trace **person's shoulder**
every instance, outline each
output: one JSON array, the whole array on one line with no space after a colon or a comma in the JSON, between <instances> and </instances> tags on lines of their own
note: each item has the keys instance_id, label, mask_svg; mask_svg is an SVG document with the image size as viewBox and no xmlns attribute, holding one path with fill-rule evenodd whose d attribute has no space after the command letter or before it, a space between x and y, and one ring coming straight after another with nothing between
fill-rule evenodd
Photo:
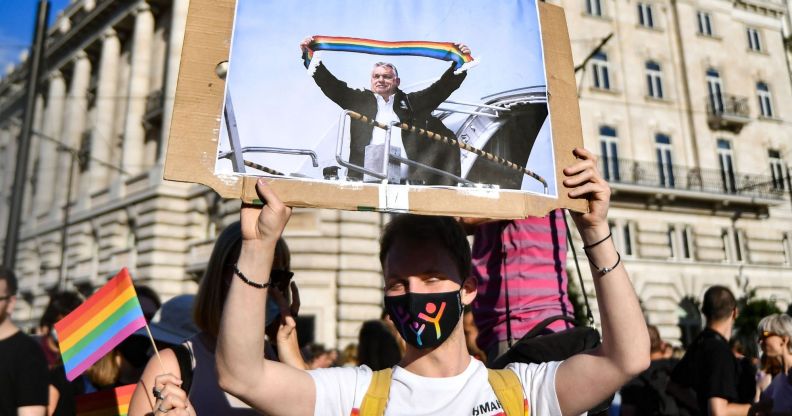
<instances>
[{"instance_id":1,"label":"person's shoulder","mask_svg":"<svg viewBox=\"0 0 792 416\"><path fill-rule=\"evenodd\" d=\"M368 377L370 378L373 373L372 369L365 365L360 366L338 367L323 368L310 370L307 372L315 379L326 379L331 378L338 379L353 378Z\"/></svg>"},{"instance_id":2,"label":"person's shoulder","mask_svg":"<svg viewBox=\"0 0 792 416\"><path fill-rule=\"evenodd\" d=\"M27 355L33 355L37 356L40 355L44 359L44 354L42 347L36 339L20 330L6 339L13 347L16 351L24 353Z\"/></svg>"}]
</instances>

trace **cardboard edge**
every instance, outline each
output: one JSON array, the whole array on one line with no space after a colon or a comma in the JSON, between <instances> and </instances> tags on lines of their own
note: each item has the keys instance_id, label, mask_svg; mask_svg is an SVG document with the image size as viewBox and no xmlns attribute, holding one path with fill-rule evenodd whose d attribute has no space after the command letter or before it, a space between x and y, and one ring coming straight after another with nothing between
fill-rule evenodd
<instances>
[{"instance_id":1,"label":"cardboard edge","mask_svg":"<svg viewBox=\"0 0 792 416\"><path fill-rule=\"evenodd\" d=\"M548 103L550 109L556 167L557 198L548 198L531 194L508 192L496 192L475 188L408 187L401 185L388 185L353 183L338 184L311 180L265 177L285 203L297 207L318 207L360 211L409 212L431 215L447 215L509 219L544 215L558 207L584 212L588 209L586 200L569 199L563 185L562 168L575 162L572 152L563 151L583 144L571 50L563 8L542 2L538 4L547 77ZM258 200L254 186L260 176L242 175L218 175L214 173L224 94L226 83L215 74L216 66L229 58L236 0L191 0L189 8L169 141L167 147L164 178L168 180L198 183L208 186L225 198L239 198L246 202Z\"/></svg>"}]
</instances>

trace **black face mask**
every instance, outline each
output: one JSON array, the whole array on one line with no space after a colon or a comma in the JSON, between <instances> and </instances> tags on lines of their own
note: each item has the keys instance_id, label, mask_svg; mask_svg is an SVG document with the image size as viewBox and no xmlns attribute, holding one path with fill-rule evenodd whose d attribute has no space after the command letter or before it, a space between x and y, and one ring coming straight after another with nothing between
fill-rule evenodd
<instances>
[{"instance_id":1,"label":"black face mask","mask_svg":"<svg viewBox=\"0 0 792 416\"><path fill-rule=\"evenodd\" d=\"M460 291L439 293L410 293L394 296L385 296L384 301L386 310L402 338L409 344L420 349L436 347L441 344L448 338L460 319L463 312Z\"/></svg>"}]
</instances>

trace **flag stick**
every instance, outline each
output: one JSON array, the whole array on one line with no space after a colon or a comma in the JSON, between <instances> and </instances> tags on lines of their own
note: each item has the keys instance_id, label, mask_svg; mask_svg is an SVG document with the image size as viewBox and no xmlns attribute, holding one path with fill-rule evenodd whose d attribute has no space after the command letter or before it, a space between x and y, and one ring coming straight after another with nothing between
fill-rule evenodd
<instances>
[{"instance_id":1,"label":"flag stick","mask_svg":"<svg viewBox=\"0 0 792 416\"><path fill-rule=\"evenodd\" d=\"M162 360L154 340L150 330L149 327L148 323L146 323L145 328L152 345L153 348L158 360L162 370L163 374L167 372L166 371Z\"/></svg>"}]
</instances>

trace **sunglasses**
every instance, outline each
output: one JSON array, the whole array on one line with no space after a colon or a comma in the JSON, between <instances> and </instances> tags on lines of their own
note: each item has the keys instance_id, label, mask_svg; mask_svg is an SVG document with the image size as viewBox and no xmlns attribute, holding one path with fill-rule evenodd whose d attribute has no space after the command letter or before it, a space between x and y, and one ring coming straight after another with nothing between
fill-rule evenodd
<instances>
[{"instance_id":1,"label":"sunglasses","mask_svg":"<svg viewBox=\"0 0 792 416\"><path fill-rule=\"evenodd\" d=\"M774 336L779 336L779 335L773 332L767 331L762 331L760 335L759 336L759 340L764 340L767 338Z\"/></svg>"}]
</instances>

